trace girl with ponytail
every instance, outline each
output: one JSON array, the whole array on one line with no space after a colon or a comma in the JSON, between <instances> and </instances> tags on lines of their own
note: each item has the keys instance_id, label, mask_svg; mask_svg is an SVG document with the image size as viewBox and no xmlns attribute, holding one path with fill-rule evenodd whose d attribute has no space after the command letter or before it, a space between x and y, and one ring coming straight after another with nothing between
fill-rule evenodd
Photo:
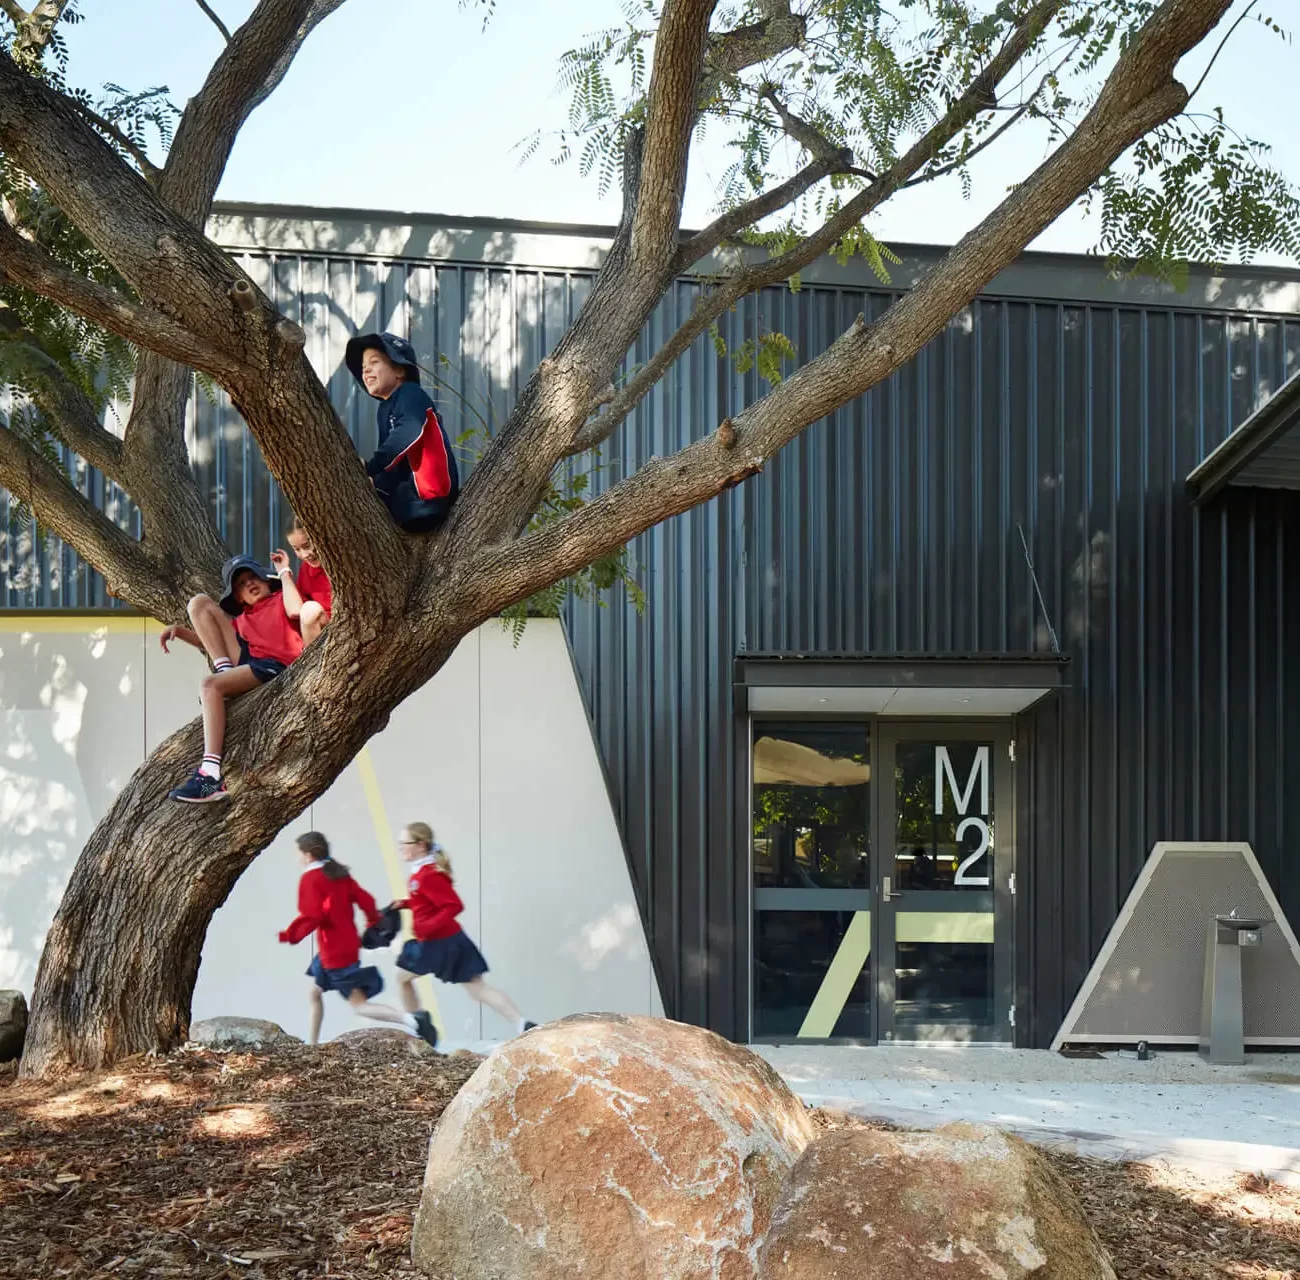
<instances>
[{"instance_id":1,"label":"girl with ponytail","mask_svg":"<svg viewBox=\"0 0 1300 1280\"><path fill-rule=\"evenodd\" d=\"M295 944L315 931L318 951L306 972L310 978L310 1045L317 1045L323 1016L323 992L338 991L358 1015L372 1020L400 1025L435 1046L437 1037L429 1014L416 1011L404 1014L372 1000L383 990L383 979L375 966L360 966L360 939L353 912L359 907L370 925L380 920L373 897L352 878L348 868L333 858L325 835L312 831L297 837L297 846L304 869L299 885L297 918L278 936L281 942Z\"/></svg>"},{"instance_id":2,"label":"girl with ponytail","mask_svg":"<svg viewBox=\"0 0 1300 1280\"><path fill-rule=\"evenodd\" d=\"M392 905L411 911L413 938L404 945L397 961L398 995L404 1009L417 1018L422 1013L413 986L416 976L430 974L442 982L460 986L471 998L501 1014L520 1035L537 1024L525 1019L506 993L487 984L482 977L489 970L485 959L455 919L465 908L453 885L451 862L426 823L416 821L405 826L398 849L411 866L407 898Z\"/></svg>"}]
</instances>

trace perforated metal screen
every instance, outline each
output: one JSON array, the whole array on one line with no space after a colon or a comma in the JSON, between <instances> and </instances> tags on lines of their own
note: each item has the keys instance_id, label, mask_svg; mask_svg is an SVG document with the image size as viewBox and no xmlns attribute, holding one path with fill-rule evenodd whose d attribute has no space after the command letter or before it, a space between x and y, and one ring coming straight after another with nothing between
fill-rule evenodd
<instances>
[{"instance_id":1,"label":"perforated metal screen","mask_svg":"<svg viewBox=\"0 0 1300 1280\"><path fill-rule=\"evenodd\" d=\"M1248 844L1157 844L1053 1043L1053 1049L1070 1042L1134 1042L1195 1043L1199 1037L1208 919L1235 910L1239 916L1272 919L1262 934L1259 947L1242 948L1243 1020L1245 1040L1256 1045L1300 1044L1300 947Z\"/></svg>"}]
</instances>

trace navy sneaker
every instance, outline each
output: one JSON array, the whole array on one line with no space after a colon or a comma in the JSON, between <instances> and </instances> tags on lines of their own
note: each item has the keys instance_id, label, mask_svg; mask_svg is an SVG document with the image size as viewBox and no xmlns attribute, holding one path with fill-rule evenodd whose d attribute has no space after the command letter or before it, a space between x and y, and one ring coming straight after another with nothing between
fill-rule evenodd
<instances>
[{"instance_id":1,"label":"navy sneaker","mask_svg":"<svg viewBox=\"0 0 1300 1280\"><path fill-rule=\"evenodd\" d=\"M229 795L224 781L196 771L184 785L169 791L169 798L182 802L196 804L227 800Z\"/></svg>"},{"instance_id":2,"label":"navy sneaker","mask_svg":"<svg viewBox=\"0 0 1300 1280\"><path fill-rule=\"evenodd\" d=\"M523 1034L537 1027L538 1024L532 1021L525 1020L523 1026Z\"/></svg>"},{"instance_id":3,"label":"navy sneaker","mask_svg":"<svg viewBox=\"0 0 1300 1280\"><path fill-rule=\"evenodd\" d=\"M436 1049L438 1042L438 1034L428 1011L420 1010L413 1015L415 1019L419 1036L432 1048Z\"/></svg>"}]
</instances>

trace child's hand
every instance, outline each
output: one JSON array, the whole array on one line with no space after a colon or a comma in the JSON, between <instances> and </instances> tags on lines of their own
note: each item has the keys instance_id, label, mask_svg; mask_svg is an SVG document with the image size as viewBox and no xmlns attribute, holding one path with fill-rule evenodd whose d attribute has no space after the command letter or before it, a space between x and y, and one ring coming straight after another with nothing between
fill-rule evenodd
<instances>
[{"instance_id":1,"label":"child's hand","mask_svg":"<svg viewBox=\"0 0 1300 1280\"><path fill-rule=\"evenodd\" d=\"M290 568L289 558L286 552L282 549L277 549L271 553L270 559L272 566L278 574L285 572Z\"/></svg>"},{"instance_id":2,"label":"child's hand","mask_svg":"<svg viewBox=\"0 0 1300 1280\"><path fill-rule=\"evenodd\" d=\"M179 630L178 626L172 625L164 628L160 635L160 641L161 647L164 653L169 653L169 643L175 639Z\"/></svg>"}]
</instances>

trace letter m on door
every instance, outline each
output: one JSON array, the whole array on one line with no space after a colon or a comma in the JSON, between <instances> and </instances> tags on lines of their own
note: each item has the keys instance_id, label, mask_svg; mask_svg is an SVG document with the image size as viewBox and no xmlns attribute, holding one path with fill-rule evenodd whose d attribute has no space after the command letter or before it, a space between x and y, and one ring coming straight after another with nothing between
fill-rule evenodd
<instances>
[{"instance_id":1,"label":"letter m on door","mask_svg":"<svg viewBox=\"0 0 1300 1280\"><path fill-rule=\"evenodd\" d=\"M941 816L944 812L945 787L951 792L958 815L965 817L978 782L980 789L980 806L976 813L986 815L990 812L989 795L989 745L981 745L976 748L972 765L963 790L959 788L947 746L938 745L935 749L935 814Z\"/></svg>"}]
</instances>

